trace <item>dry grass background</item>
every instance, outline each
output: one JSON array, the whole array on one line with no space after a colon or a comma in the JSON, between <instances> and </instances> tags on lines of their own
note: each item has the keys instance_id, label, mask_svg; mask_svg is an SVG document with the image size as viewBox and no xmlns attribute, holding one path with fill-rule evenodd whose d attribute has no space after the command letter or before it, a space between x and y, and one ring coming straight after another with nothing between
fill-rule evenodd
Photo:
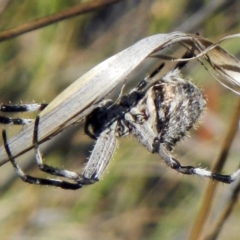
<instances>
[{"instance_id":1,"label":"dry grass background","mask_svg":"<svg viewBox=\"0 0 240 240\"><path fill-rule=\"evenodd\" d=\"M189 239L190 233L199 210L204 193L209 180L188 176L183 176L166 167L158 156L150 154L131 137L121 139L117 151L103 180L96 184L77 191L65 191L57 188L33 186L24 183L16 177L10 164L0 167L0 239L59 239L63 240L88 239L134 240L145 239ZM0 99L1 103L40 102L49 102L67 86L88 70L108 57L124 49L140 39L152 34L182 30L193 33L197 32L215 42L226 35L240 32L240 2L235 1L145 0L126 0L90 13L65 20L0 43ZM197 131L191 131L191 138L187 138L176 147L175 153L184 165L204 166L211 168L221 149L224 138L236 111L238 97L215 81L211 76L197 61L184 69L184 74L195 82L205 93L208 100L208 108ZM55 140L44 146L44 157L48 164L80 171L94 143L84 135L81 125L75 129L63 133ZM22 0L20 5L18 0L0 1L0 32L65 9L85 1L65 0ZM205 239L219 216L233 190L234 186L219 184L208 219L202 231L202 238ZM237 239L240 233L239 225L240 211L239 202L236 202L230 216L222 227L218 239ZM240 137L238 133L233 142L224 173L230 173L239 167L239 145ZM18 159L20 163L31 174L37 176L46 176L39 172L30 156L27 154ZM239 55L240 46L238 40L232 40L221 45L236 56ZM21 127L4 127L11 134L15 134ZM135 78L137 82L144 77L147 72L136 74Z\"/></svg>"}]
</instances>

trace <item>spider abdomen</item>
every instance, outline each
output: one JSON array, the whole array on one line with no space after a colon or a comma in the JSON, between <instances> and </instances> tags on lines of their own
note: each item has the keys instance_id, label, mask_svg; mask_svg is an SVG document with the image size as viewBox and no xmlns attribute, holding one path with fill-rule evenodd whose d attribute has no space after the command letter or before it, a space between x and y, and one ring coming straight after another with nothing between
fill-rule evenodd
<instances>
[{"instance_id":1,"label":"spider abdomen","mask_svg":"<svg viewBox=\"0 0 240 240\"><path fill-rule=\"evenodd\" d=\"M194 126L204 110L206 102L201 91L192 83L186 80L185 81L177 71L175 76L167 76L163 79L164 83L160 83L162 89L163 95L160 103L156 105L158 114L158 121L163 125L160 128L160 142L165 144L168 149L170 150L175 146L177 142L183 138L190 129ZM160 95L157 92L156 96Z\"/></svg>"}]
</instances>

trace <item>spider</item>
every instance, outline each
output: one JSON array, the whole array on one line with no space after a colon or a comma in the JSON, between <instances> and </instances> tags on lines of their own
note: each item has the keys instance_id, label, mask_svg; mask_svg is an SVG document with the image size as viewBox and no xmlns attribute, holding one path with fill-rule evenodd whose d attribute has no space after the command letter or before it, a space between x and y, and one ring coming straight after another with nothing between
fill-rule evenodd
<instances>
[{"instance_id":1,"label":"spider","mask_svg":"<svg viewBox=\"0 0 240 240\"><path fill-rule=\"evenodd\" d=\"M190 166L182 166L178 160L171 155L173 148L186 134L196 123L205 108L206 102L201 91L192 83L184 79L181 74L180 70L186 63L182 62L177 64L173 69L160 79L156 77L157 73L165 66L162 64L135 87L131 90L129 94L121 97L115 102L109 99L103 101L87 116L84 129L86 134L97 141L94 148L82 173L81 174L67 170L53 167L44 164L40 153L38 141L38 126L41 119L37 116L34 123L33 142L35 153L35 160L40 170L52 175L66 178L71 181L33 177L25 174L16 162L11 153L7 140L6 131L2 131L5 149L10 160L18 176L25 182L32 184L47 185L74 190L99 181L103 175L113 155L117 144L117 138L131 134L152 153L158 153L167 166L183 174L195 175L210 178L214 180L226 183L232 183L240 174L240 169L231 175L225 175L213 173L204 169ZM23 104L19 105L0 105L1 112L24 112L40 110L45 108L48 104ZM23 125L29 123L34 120L16 118L0 117L0 123L5 124L18 124ZM189 50L183 57L189 57ZM154 76L157 80L153 81Z\"/></svg>"}]
</instances>

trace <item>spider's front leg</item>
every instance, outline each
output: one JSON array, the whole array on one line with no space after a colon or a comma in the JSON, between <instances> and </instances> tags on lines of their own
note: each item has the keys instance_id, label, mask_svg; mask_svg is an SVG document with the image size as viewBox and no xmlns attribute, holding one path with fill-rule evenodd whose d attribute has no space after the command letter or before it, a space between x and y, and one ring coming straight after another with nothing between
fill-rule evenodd
<instances>
[{"instance_id":1,"label":"spider's front leg","mask_svg":"<svg viewBox=\"0 0 240 240\"><path fill-rule=\"evenodd\" d=\"M116 120L111 126L103 131L98 137L96 141L96 143L89 159L87 163L79 180L78 181L84 184L92 184L101 179L115 151L117 143L116 135L116 131L118 124Z\"/></svg>"}]
</instances>

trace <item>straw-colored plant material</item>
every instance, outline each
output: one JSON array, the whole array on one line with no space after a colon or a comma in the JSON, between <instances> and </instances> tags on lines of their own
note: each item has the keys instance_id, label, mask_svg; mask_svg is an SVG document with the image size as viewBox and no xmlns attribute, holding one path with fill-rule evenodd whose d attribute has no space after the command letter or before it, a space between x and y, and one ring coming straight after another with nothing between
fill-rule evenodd
<instances>
[{"instance_id":1,"label":"straw-colored plant material","mask_svg":"<svg viewBox=\"0 0 240 240\"><path fill-rule=\"evenodd\" d=\"M159 34L145 38L136 43L130 47L104 61L92 69L77 80L55 98L40 114L39 137L39 141L43 142L47 140L70 125L80 121L103 99L119 85L123 83L131 72L146 58L163 50L172 45L177 43L187 47L196 49L210 64L213 68L215 75L220 82L225 81L224 84L235 91L240 92L239 73L240 61L212 42L200 36L178 32L174 32L167 34ZM14 157L18 156L32 148L33 123L27 126L18 134L9 140L9 146ZM9 160L8 159L4 147L0 147L0 166Z\"/></svg>"}]
</instances>

